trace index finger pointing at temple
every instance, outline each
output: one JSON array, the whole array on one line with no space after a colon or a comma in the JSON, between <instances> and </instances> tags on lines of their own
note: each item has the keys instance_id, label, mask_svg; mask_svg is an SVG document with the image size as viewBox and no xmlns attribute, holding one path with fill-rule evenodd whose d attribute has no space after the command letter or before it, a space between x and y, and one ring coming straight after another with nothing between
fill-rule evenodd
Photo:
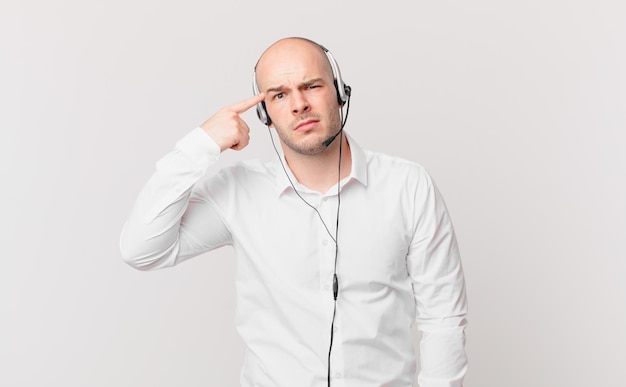
<instances>
[{"instance_id":1,"label":"index finger pointing at temple","mask_svg":"<svg viewBox=\"0 0 626 387\"><path fill-rule=\"evenodd\" d=\"M230 107L233 111L239 114L243 113L260 102L264 99L265 95L264 93L260 93L232 105Z\"/></svg>"}]
</instances>

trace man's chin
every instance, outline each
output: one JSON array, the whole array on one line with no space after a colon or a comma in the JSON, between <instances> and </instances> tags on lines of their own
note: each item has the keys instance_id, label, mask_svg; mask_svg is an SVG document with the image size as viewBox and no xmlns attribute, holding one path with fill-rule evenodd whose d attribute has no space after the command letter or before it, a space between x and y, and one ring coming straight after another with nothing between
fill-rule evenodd
<instances>
[{"instance_id":1,"label":"man's chin","mask_svg":"<svg viewBox=\"0 0 626 387\"><path fill-rule=\"evenodd\" d=\"M292 139L283 140L283 145L290 149L292 151L299 154L304 155L308 155L310 156L319 154L326 150L326 147L324 146L325 138L317 136L310 136L310 138L306 138L299 141Z\"/></svg>"}]
</instances>

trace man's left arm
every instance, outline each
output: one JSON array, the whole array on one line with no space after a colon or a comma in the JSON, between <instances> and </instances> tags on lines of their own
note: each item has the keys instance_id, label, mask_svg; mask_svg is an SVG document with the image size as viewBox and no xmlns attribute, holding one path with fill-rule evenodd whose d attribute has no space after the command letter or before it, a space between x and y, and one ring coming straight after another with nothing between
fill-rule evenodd
<instances>
[{"instance_id":1,"label":"man's left arm","mask_svg":"<svg viewBox=\"0 0 626 387\"><path fill-rule=\"evenodd\" d=\"M420 178L415 193L415 230L407 258L407 269L412 281L417 311L416 321L418 328L423 334L420 345L421 367L418 382L421 387L461 387L467 368L467 357L465 351L465 333L467 306L464 276L458 247L452 223L441 195L429 175L425 172Z\"/></svg>"}]
</instances>

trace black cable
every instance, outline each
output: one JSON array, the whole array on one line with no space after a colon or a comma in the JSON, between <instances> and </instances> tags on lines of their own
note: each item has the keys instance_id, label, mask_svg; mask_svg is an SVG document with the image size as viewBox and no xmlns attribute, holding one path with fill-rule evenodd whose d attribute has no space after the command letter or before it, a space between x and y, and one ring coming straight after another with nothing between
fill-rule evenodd
<instances>
[{"instance_id":1,"label":"black cable","mask_svg":"<svg viewBox=\"0 0 626 387\"><path fill-rule=\"evenodd\" d=\"M337 306L338 286L337 268L338 252L338 240L339 220L339 216L341 200L340 190L341 172L341 165L343 142L343 130L340 136L339 158L338 169L337 198L337 213L336 217L335 244L335 253L333 279L333 295L334 303L333 314L331 322L329 351L328 354L327 373L328 371L327 377L328 387L331 387L331 366L330 368L331 361L331 357L334 335L334 326ZM346 118L347 120L347 113Z\"/></svg>"},{"instance_id":2,"label":"black cable","mask_svg":"<svg viewBox=\"0 0 626 387\"><path fill-rule=\"evenodd\" d=\"M269 126L267 126L270 136L271 142L276 153L277 153L280 163L285 174L289 182L297 196L301 199L304 203L315 211L331 239L337 244L336 238L332 234L328 228L321 215L318 210L305 199L302 197L296 188L288 173L276 146L270 130Z\"/></svg>"},{"instance_id":3,"label":"black cable","mask_svg":"<svg viewBox=\"0 0 626 387\"><path fill-rule=\"evenodd\" d=\"M337 272L338 250L338 241L339 219L341 199L341 191L340 187L341 177L341 166L343 146L343 130L349 114L350 100L348 97L345 118L343 114L343 109L340 110L342 123L340 131L340 141L339 154L338 171L337 194L337 210L335 236L335 253L333 279L333 298L334 302L333 309L333 313L331 323L330 341L329 346L327 369L327 379L328 387L331 387L331 358L334 335L334 326L336 314L338 291L339 289Z\"/></svg>"},{"instance_id":4,"label":"black cable","mask_svg":"<svg viewBox=\"0 0 626 387\"><path fill-rule=\"evenodd\" d=\"M269 124L267 126L272 145L277 155L283 170L289 182L297 196L308 206L314 210L318 216L326 231L335 244L335 251L333 277L333 302L334 300L330 337L327 368L327 377L328 387L331 387L331 369L330 365L334 334L334 325L337 307L338 287L337 267L338 255L338 241L339 219L341 199L341 166L343 147L343 129L346 123L349 114L350 98L347 99L346 106L346 115L343 114L343 108L340 109L340 117L341 125L339 133L340 138L338 168L337 185L337 203L336 222L335 237L331 233L318 210L301 196L289 175L278 150L271 132Z\"/></svg>"},{"instance_id":5,"label":"black cable","mask_svg":"<svg viewBox=\"0 0 626 387\"><path fill-rule=\"evenodd\" d=\"M335 238L331 233L318 210L300 195L288 173L278 150L271 132L270 125L266 125L273 148L278 157L282 168L289 182L297 196L308 206L316 212L326 231L335 244L336 246L336 255L338 246L336 237L338 228L339 220L340 189L339 185L341 178L341 163L343 139L343 129L348 119L350 104L350 98L348 98L345 117L343 114L343 109L340 109L341 120L340 135L339 161L338 172L337 197L338 197L337 220L337 228ZM334 270L336 274L336 256L335 258L335 266Z\"/></svg>"}]
</instances>

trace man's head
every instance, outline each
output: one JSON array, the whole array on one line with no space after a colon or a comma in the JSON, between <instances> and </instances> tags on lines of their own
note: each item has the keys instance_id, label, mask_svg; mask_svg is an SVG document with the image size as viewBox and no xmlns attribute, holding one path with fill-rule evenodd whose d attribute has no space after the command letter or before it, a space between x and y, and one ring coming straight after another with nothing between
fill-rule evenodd
<instances>
[{"instance_id":1,"label":"man's head","mask_svg":"<svg viewBox=\"0 0 626 387\"><path fill-rule=\"evenodd\" d=\"M255 69L255 78L259 91L264 92L266 112L271 119L271 126L275 127L283 145L298 153L305 154L316 154L327 148L322 144L340 129L341 123L339 110L341 106L338 100L333 67L324 49L319 45L309 40L301 38L286 38L275 43L262 54Z\"/></svg>"}]
</instances>

